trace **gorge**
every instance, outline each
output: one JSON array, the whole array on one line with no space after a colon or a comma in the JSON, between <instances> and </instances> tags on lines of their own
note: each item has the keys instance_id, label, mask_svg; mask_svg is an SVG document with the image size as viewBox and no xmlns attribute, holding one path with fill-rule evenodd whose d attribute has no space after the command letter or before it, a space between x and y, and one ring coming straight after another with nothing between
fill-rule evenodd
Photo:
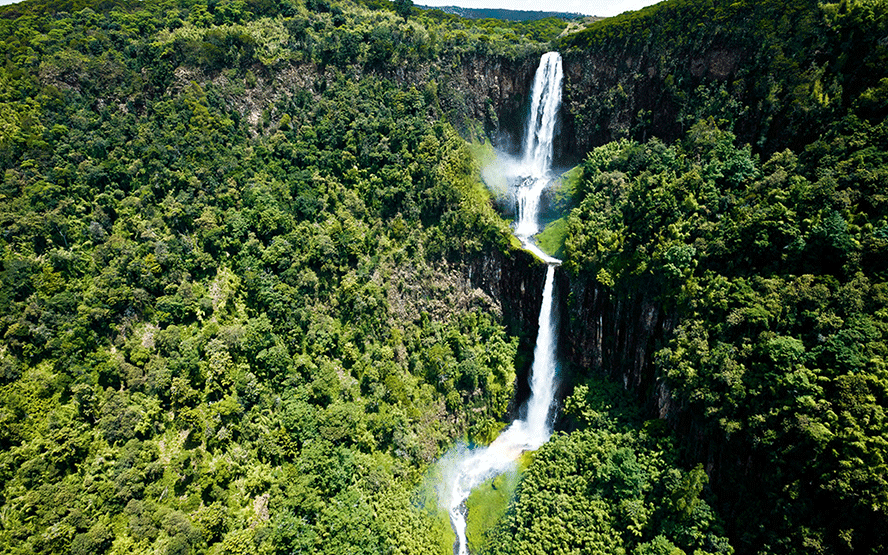
<instances>
[{"instance_id":1,"label":"gorge","mask_svg":"<svg viewBox=\"0 0 888 555\"><path fill-rule=\"evenodd\" d=\"M530 375L530 397L521 412L522 418L511 423L490 445L477 447L464 454L448 484L447 506L457 539L453 552L459 555L468 555L466 528L465 502L474 488L513 467L517 459L523 452L535 450L549 439L552 427L552 408L556 387L557 362L556 358L557 336L557 324L553 310L553 293L555 268L561 262L542 252L533 242L532 238L538 231L538 207L541 194L551 182L552 139L560 106L562 74L560 53L550 52L542 56L531 91L531 104L526 130L524 154L517 167L509 168L514 172L515 194L518 204L518 218L514 232L525 247L546 262L547 268L538 323L538 330Z\"/></svg>"},{"instance_id":2,"label":"gorge","mask_svg":"<svg viewBox=\"0 0 888 555\"><path fill-rule=\"evenodd\" d=\"M601 21L473 22L428 9L397 14L387 0L144 0L30 0L0 8L0 349L0 554L450 554L456 528L418 484L455 442L497 447L463 452L493 469L526 447L516 484L505 475L446 499L458 522L468 510L468 547L478 555L530 553L879 554L888 551L888 373L888 169L888 11L883 0L815 1L672 0ZM478 174L495 149L514 157L520 195L490 196ZM533 89L537 69L559 70L551 51L561 52L561 106L547 116ZM551 348L558 351L557 417L551 411L552 395L534 384ZM558 119L558 133L536 133L527 122ZM545 186L551 166L572 171ZM534 249L533 235L561 265ZM535 140L546 162L532 163Z\"/></svg>"}]
</instances>

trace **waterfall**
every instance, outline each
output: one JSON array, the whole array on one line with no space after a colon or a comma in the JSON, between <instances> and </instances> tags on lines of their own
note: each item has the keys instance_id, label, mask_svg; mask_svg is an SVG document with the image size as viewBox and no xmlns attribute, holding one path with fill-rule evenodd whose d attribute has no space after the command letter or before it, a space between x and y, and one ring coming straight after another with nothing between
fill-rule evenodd
<instances>
[{"instance_id":1,"label":"waterfall","mask_svg":"<svg viewBox=\"0 0 888 555\"><path fill-rule=\"evenodd\" d=\"M532 102L528 120L524 151L524 164L534 177L541 177L550 171L553 151L552 146L557 115L561 105L563 73L560 53L550 52L543 55L535 76L531 92Z\"/></svg>"},{"instance_id":2,"label":"waterfall","mask_svg":"<svg viewBox=\"0 0 888 555\"><path fill-rule=\"evenodd\" d=\"M516 193L518 204L518 220L516 225L515 234L527 248L548 262L556 262L540 252L529 239L539 231L538 214L541 195L551 181L552 146L558 113L560 106L563 75L561 57L557 52L551 52L543 55L535 76L531 92L532 102L527 124L527 129L523 157L519 170L519 185Z\"/></svg>"},{"instance_id":3,"label":"waterfall","mask_svg":"<svg viewBox=\"0 0 888 555\"><path fill-rule=\"evenodd\" d=\"M472 490L485 481L510 469L522 452L537 449L549 439L552 431L552 405L555 393L557 362L555 358L557 331L553 310L554 269L561 262L545 254L533 243L532 236L539 232L538 215L540 197L550 182L552 148L556 119L561 100L562 74L560 55L554 51L543 55L536 73L531 93L532 101L523 156L519 170L521 177L517 190L519 213L515 234L526 248L548 263L539 320L539 328L531 373L531 394L526 406L525 418L514 421L491 445L471 450L461 461L449 483L450 489L447 501L452 525L457 537L454 553L458 555L468 555L466 532L466 502Z\"/></svg>"}]
</instances>

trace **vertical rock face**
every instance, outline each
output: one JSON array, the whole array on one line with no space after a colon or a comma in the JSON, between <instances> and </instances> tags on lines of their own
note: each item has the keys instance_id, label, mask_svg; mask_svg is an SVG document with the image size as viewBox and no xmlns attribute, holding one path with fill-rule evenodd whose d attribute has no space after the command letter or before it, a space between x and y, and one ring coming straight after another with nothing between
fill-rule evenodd
<instances>
[{"instance_id":1,"label":"vertical rock face","mask_svg":"<svg viewBox=\"0 0 888 555\"><path fill-rule=\"evenodd\" d=\"M504 300L512 304L509 310L513 311L514 317L529 324L534 329L529 330L535 337L536 333L537 318L540 310L541 294L545 279L546 264L524 251L514 251L514 258L504 260L504 268L507 273L517 274L521 276L519 280L503 280L503 288Z\"/></svg>"},{"instance_id":2,"label":"vertical rock face","mask_svg":"<svg viewBox=\"0 0 888 555\"><path fill-rule=\"evenodd\" d=\"M655 136L667 142L682 137L687 130L681 117L687 108L686 92L704 83L715 86L731 81L738 71L743 54L739 49L712 44L706 48L666 61L654 46L642 47L634 56L614 46L593 51L569 51L564 54L565 80L563 131L559 152L569 159L579 159L592 148L623 137L631 136L641 140Z\"/></svg>"},{"instance_id":3,"label":"vertical rock face","mask_svg":"<svg viewBox=\"0 0 888 555\"><path fill-rule=\"evenodd\" d=\"M655 372L654 355L663 341L667 340L679 320L675 313L658 305L641 285L630 295L617 295L590 276L574 277L563 271L558 273L558 286L569 294L562 310L560 354L563 360L576 366L581 373L597 373L621 384L636 396L650 419L656 417L667 422L680 439L686 460L703 463L711 486L718 496L718 509L729 524L728 534L736 536L744 531L735 527L745 497L768 486L761 482L768 471L767 462L760 454L751 453L742 443L716 438L705 430L702 420L673 395L668 383ZM739 476L744 487L737 488Z\"/></svg>"},{"instance_id":4,"label":"vertical rock face","mask_svg":"<svg viewBox=\"0 0 888 555\"><path fill-rule=\"evenodd\" d=\"M465 110L464 116L484 123L484 130L498 148L515 154L521 147L530 88L539 59L539 53L535 52L525 57L514 59L492 56L471 56L458 61L444 81L455 91L452 109L458 111Z\"/></svg>"},{"instance_id":5,"label":"vertical rock face","mask_svg":"<svg viewBox=\"0 0 888 555\"><path fill-rule=\"evenodd\" d=\"M466 266L466 277L472 285L479 288L500 301L504 320L510 332L519 337L519 352L532 354L538 330L538 317L540 310L547 265L526 251L519 249L512 249L505 253L494 252L481 255ZM530 370L531 356L525 360L521 359L516 370L516 393L512 410L517 409L526 400L530 393L527 377Z\"/></svg>"},{"instance_id":6,"label":"vertical rock face","mask_svg":"<svg viewBox=\"0 0 888 555\"><path fill-rule=\"evenodd\" d=\"M565 299L561 312L561 334L560 353L563 360L576 366L581 372L601 375L623 385L624 389L634 394L649 416L665 420L682 436L688 439L686 447L694 460L705 461L711 481L716 485L719 459L724 457L724 447L704 440L702 431L682 404L673 395L667 383L655 373L654 356L661 343L668 339L678 322L677 314L659 305L641 284L631 295L618 295L588 275L572 276L562 270L558 275L558 287L568 293L561 296Z\"/></svg>"},{"instance_id":7,"label":"vertical rock face","mask_svg":"<svg viewBox=\"0 0 888 555\"><path fill-rule=\"evenodd\" d=\"M540 294L543 288L545 279L546 264L525 251L518 249L512 249L506 253L494 252L478 257L467 265L467 278L476 287L480 288L490 295L500 300L505 321L512 332L522 336L528 334L535 337L538 316L541 302Z\"/></svg>"},{"instance_id":8,"label":"vertical rock face","mask_svg":"<svg viewBox=\"0 0 888 555\"><path fill-rule=\"evenodd\" d=\"M568 292L566 305L562 311L561 353L564 359L591 372L606 376L622 384L627 390L634 391L651 412L655 411L663 418L670 417L673 409L671 397L656 380L652 359L658 344L674 327L675 319L641 290L627 299L616 298L608 288L585 276L573 277L564 272L559 272L559 287Z\"/></svg>"}]
</instances>

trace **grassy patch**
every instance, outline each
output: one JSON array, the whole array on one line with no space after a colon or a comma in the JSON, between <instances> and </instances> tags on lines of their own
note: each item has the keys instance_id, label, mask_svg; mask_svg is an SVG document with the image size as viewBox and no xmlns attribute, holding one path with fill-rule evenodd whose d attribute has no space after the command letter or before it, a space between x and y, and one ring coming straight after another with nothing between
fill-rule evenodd
<instances>
[{"instance_id":1,"label":"grassy patch","mask_svg":"<svg viewBox=\"0 0 888 555\"><path fill-rule=\"evenodd\" d=\"M439 532L438 536L440 539L439 548L440 546L440 553L447 555L453 552L453 547L456 541L456 536L451 524L449 514L445 511L441 511L435 515L435 529Z\"/></svg>"},{"instance_id":2,"label":"grassy patch","mask_svg":"<svg viewBox=\"0 0 888 555\"><path fill-rule=\"evenodd\" d=\"M518 249L524 249L524 247L520 240L512 234L510 234L510 243L513 248Z\"/></svg>"},{"instance_id":3,"label":"grassy patch","mask_svg":"<svg viewBox=\"0 0 888 555\"><path fill-rule=\"evenodd\" d=\"M580 186L582 175L582 166L577 166L563 173L554 183L552 187L552 204L548 213L548 218L557 218L548 222L542 231L534 237L534 241L540 249L549 255L560 259L564 259L564 243L567 233L567 215L576 205L575 198Z\"/></svg>"},{"instance_id":4,"label":"grassy patch","mask_svg":"<svg viewBox=\"0 0 888 555\"><path fill-rule=\"evenodd\" d=\"M468 147L471 154L480 166L482 179L490 192L496 197L502 199L508 194L509 186L504 169L503 162L500 158L497 152L489 141L468 143Z\"/></svg>"},{"instance_id":5,"label":"grassy patch","mask_svg":"<svg viewBox=\"0 0 888 555\"><path fill-rule=\"evenodd\" d=\"M467 538L470 551L474 553L480 552L486 543L486 535L499 521L504 515L510 503L514 499L515 490L528 463L523 455L514 470L493 478L475 489L467 500Z\"/></svg>"},{"instance_id":6,"label":"grassy patch","mask_svg":"<svg viewBox=\"0 0 888 555\"><path fill-rule=\"evenodd\" d=\"M535 237L535 241L541 250L553 257L563 259L564 253L564 244L568 228L566 216L553 221L546 225L545 229Z\"/></svg>"},{"instance_id":7,"label":"grassy patch","mask_svg":"<svg viewBox=\"0 0 888 555\"><path fill-rule=\"evenodd\" d=\"M413 494L412 503L421 511L425 513L428 518L433 531L431 536L438 538L439 542L435 552L440 555L448 555L452 554L456 537L450 522L449 512L442 506L439 498L441 490L446 487L444 469L439 463L429 467Z\"/></svg>"},{"instance_id":8,"label":"grassy patch","mask_svg":"<svg viewBox=\"0 0 888 555\"><path fill-rule=\"evenodd\" d=\"M574 199L578 191L582 176L582 166L578 165L562 174L556 181L553 190L553 210L566 215L575 205Z\"/></svg>"},{"instance_id":9,"label":"grassy patch","mask_svg":"<svg viewBox=\"0 0 888 555\"><path fill-rule=\"evenodd\" d=\"M496 153L494 148L489 141L479 142L472 141L467 143L468 148L473 157L477 160L482 167L496 160Z\"/></svg>"}]
</instances>

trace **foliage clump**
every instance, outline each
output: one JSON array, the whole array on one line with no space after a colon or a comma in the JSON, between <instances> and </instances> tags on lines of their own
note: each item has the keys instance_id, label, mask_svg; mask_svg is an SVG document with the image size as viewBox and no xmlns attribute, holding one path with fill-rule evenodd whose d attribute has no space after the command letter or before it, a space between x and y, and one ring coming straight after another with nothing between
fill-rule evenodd
<instances>
[{"instance_id":1,"label":"foliage clump","mask_svg":"<svg viewBox=\"0 0 888 555\"><path fill-rule=\"evenodd\" d=\"M533 553L667 553L730 554L734 553L709 502L708 478L701 464L690 470L682 470L678 463L678 451L661 420L644 421L626 392L614 384L596 378L576 387L564 403L564 415L573 430L569 433L559 432L534 454L532 462L522 476L514 502L494 529L489 532L483 552L493 554Z\"/></svg>"},{"instance_id":2,"label":"foliage clump","mask_svg":"<svg viewBox=\"0 0 888 555\"><path fill-rule=\"evenodd\" d=\"M884 121L872 121L853 115L837 123L832 132L799 153L780 151L764 162L711 120L696 122L682 143L619 141L596 149L585 159L581 204L570 214L565 265L573 272L587 275L619 299L642 291L676 316L678 326L664 341L653 362L659 376L712 445L712 456L720 457L719 491L742 512L729 526L744 532L745 548L804 552L809 545L856 546L866 552L879 552L885 543L884 526L871 527L860 522L887 522L884 408L888 402L885 369L888 303L888 244L883 239L888 211L878 184L885 174L888 136ZM823 513L823 503L842 510Z\"/></svg>"}]
</instances>

